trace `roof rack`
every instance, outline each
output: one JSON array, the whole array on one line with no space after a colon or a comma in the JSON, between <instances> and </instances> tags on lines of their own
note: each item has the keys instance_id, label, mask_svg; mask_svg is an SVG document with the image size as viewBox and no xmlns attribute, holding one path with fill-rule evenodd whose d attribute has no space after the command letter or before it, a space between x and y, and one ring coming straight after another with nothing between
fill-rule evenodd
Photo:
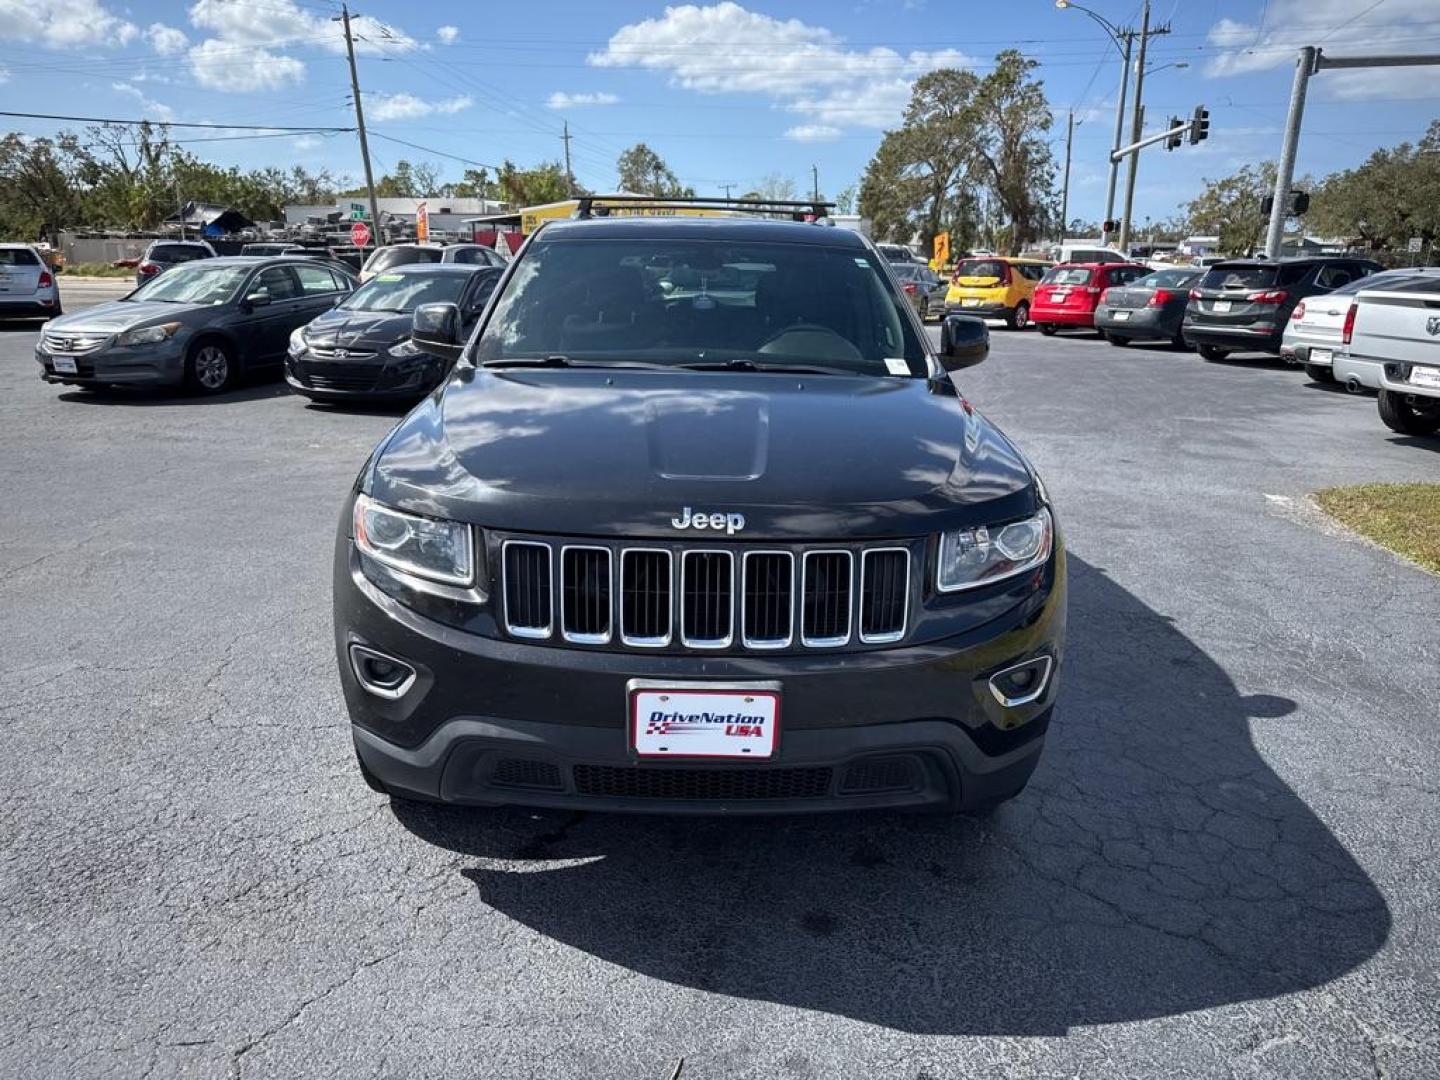
<instances>
[{"instance_id":1,"label":"roof rack","mask_svg":"<svg viewBox=\"0 0 1440 1080\"><path fill-rule=\"evenodd\" d=\"M725 210L761 214L787 214L795 221L818 220L829 216L828 211L834 209L835 203L816 200L780 200L710 197L678 197L630 195L587 195L579 197L574 217L580 219L608 216L610 209L634 205L659 208L669 206L680 208Z\"/></svg>"}]
</instances>

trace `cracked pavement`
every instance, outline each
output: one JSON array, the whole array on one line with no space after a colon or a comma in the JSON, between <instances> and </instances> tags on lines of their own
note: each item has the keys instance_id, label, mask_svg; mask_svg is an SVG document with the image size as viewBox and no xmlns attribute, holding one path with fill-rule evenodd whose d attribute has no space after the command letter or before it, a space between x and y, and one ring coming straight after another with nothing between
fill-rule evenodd
<instances>
[{"instance_id":1,"label":"cracked pavement","mask_svg":"<svg viewBox=\"0 0 1440 1080\"><path fill-rule=\"evenodd\" d=\"M394 415L314 409L269 383L216 400L61 392L34 377L30 329L0 328L0 640L0 715L7 751L0 759L0 1075L74 1077L671 1078L696 1078L1207 1077L1433 1077L1440 1074L1440 784L1438 580L1316 519L1304 499L1316 487L1365 480L1440 480L1440 440L1402 439L1380 427L1373 401L1317 388L1273 361L1211 364L1166 350L995 331L992 359L960 380L970 398L1016 438L1049 483L1073 557L1069 652L1058 716L1039 770L1024 796L985 820L886 815L765 820L673 820L394 805L366 789L355 772L329 639L329 544L344 489Z\"/></svg>"}]
</instances>

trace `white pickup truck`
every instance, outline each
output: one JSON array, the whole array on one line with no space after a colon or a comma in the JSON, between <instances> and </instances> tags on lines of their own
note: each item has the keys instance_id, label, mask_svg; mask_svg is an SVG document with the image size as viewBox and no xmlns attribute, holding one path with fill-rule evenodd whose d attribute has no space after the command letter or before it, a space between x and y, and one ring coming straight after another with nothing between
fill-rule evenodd
<instances>
[{"instance_id":1,"label":"white pickup truck","mask_svg":"<svg viewBox=\"0 0 1440 1080\"><path fill-rule=\"evenodd\" d=\"M1379 414L1382 422L1394 432L1409 435L1431 435L1440 430L1440 274L1419 272L1413 277L1386 283L1381 289L1364 289L1357 297L1346 324L1347 351L1352 358L1377 364L1380 372Z\"/></svg>"}]
</instances>

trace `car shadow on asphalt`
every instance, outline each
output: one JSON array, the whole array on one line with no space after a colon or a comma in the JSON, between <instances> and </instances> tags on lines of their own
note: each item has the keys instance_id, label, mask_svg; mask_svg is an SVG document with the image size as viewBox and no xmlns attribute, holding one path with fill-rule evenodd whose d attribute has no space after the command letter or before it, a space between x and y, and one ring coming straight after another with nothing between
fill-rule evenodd
<instances>
[{"instance_id":1,"label":"car shadow on asphalt","mask_svg":"<svg viewBox=\"0 0 1440 1080\"><path fill-rule=\"evenodd\" d=\"M148 408L176 406L199 407L236 404L288 396L290 392L284 384L271 381L244 384L234 390L219 394L207 395L193 392L181 387L146 388L136 387L98 387L83 389L67 387L57 395L59 400L71 403L87 405L144 407Z\"/></svg>"},{"instance_id":2,"label":"car shadow on asphalt","mask_svg":"<svg viewBox=\"0 0 1440 1080\"><path fill-rule=\"evenodd\" d=\"M475 885L476 901L552 940L644 976L711 993L817 1010L913 1033L1059 1035L1075 1026L1143 1020L1303 991L1335 979L1375 955L1392 923L1385 899L1343 845L1258 753L1250 729L1294 712L1289 698L1241 693L1224 669L1159 613L1072 554L1069 645L1060 704L1040 768L1027 791L986 820L905 815L699 819L450 808L395 801L394 814L417 838L481 861L460 872Z\"/></svg>"}]
</instances>

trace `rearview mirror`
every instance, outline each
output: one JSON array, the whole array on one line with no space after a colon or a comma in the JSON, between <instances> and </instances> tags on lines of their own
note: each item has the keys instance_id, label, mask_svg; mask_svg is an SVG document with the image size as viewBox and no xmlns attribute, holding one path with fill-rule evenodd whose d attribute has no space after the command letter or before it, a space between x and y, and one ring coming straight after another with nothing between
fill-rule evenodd
<instances>
[{"instance_id":1,"label":"rearview mirror","mask_svg":"<svg viewBox=\"0 0 1440 1080\"><path fill-rule=\"evenodd\" d=\"M989 331L982 319L960 315L948 315L943 321L941 327L941 338L940 361L946 371L954 371L973 366L987 358L989 349Z\"/></svg>"},{"instance_id":2,"label":"rearview mirror","mask_svg":"<svg viewBox=\"0 0 1440 1080\"><path fill-rule=\"evenodd\" d=\"M414 344L425 352L447 359L457 359L464 345L458 341L460 321L459 308L453 303L432 303L418 306L413 313L411 338Z\"/></svg>"}]
</instances>

